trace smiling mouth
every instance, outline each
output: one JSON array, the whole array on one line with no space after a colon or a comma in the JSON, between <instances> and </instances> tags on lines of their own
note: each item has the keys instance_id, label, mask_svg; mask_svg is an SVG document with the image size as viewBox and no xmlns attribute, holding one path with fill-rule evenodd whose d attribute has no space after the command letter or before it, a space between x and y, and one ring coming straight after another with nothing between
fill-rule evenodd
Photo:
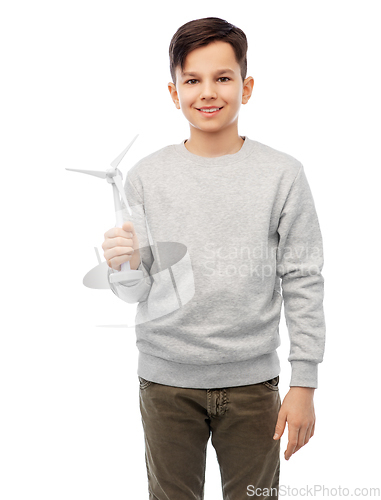
<instances>
[{"instance_id":1,"label":"smiling mouth","mask_svg":"<svg viewBox=\"0 0 381 500\"><path fill-rule=\"evenodd\" d=\"M219 113L219 111L223 108L216 107L214 108L210 108L210 110L207 108L196 108L200 113L204 115L204 117L212 117Z\"/></svg>"},{"instance_id":2,"label":"smiling mouth","mask_svg":"<svg viewBox=\"0 0 381 500\"><path fill-rule=\"evenodd\" d=\"M195 108L202 112L211 113L219 111L219 110L223 108L221 107L216 107L212 108Z\"/></svg>"}]
</instances>

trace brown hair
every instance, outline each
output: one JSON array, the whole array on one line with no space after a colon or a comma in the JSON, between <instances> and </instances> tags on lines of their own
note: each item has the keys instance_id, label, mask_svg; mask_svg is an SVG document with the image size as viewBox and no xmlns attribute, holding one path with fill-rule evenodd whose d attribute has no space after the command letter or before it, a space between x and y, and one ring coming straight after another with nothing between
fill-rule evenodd
<instances>
[{"instance_id":1,"label":"brown hair","mask_svg":"<svg viewBox=\"0 0 381 500\"><path fill-rule=\"evenodd\" d=\"M173 82L176 86L176 77L175 70L178 65L183 72L186 57L188 53L197 48L207 45L213 41L220 40L231 44L237 61L240 66L242 80L246 79L247 67L247 59L246 55L248 46L246 35L242 30L222 19L215 17L208 17L188 22L180 27L173 36L169 47L170 71Z\"/></svg>"}]
</instances>

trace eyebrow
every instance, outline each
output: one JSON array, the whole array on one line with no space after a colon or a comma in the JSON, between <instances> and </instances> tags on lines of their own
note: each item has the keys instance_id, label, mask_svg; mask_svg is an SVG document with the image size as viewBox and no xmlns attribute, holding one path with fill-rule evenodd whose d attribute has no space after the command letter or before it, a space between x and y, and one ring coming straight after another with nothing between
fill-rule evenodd
<instances>
[{"instance_id":1,"label":"eyebrow","mask_svg":"<svg viewBox=\"0 0 381 500\"><path fill-rule=\"evenodd\" d=\"M220 69L215 72L216 74L227 73L234 74L234 71L230 69ZM197 76L199 75L195 72L183 72L182 75L185 76Z\"/></svg>"}]
</instances>

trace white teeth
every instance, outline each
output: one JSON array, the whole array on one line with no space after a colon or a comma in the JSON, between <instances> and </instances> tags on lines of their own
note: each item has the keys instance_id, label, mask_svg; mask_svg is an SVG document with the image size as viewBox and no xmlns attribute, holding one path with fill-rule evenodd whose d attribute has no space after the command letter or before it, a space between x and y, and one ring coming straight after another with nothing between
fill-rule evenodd
<instances>
[{"instance_id":1,"label":"white teeth","mask_svg":"<svg viewBox=\"0 0 381 500\"><path fill-rule=\"evenodd\" d=\"M201 108L201 111L206 112L214 112L219 110L221 108L217 108L205 109Z\"/></svg>"}]
</instances>

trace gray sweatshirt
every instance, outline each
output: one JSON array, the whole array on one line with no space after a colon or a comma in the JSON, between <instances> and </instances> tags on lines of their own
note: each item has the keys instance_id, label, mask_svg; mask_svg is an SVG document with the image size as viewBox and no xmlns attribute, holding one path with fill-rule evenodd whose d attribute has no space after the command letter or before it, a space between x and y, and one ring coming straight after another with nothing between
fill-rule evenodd
<instances>
[{"instance_id":1,"label":"gray sweatshirt","mask_svg":"<svg viewBox=\"0 0 381 500\"><path fill-rule=\"evenodd\" d=\"M323 307L324 286L322 237L313 199L303 165L290 155L243 136L244 144L237 153L212 158L197 156L186 149L184 141L163 148L142 159L129 170L125 184L125 192L132 211L131 217L123 205L123 220L132 220L139 240L143 279L125 284L110 284L112 291L126 303L138 303L135 329L139 353L138 376L157 383L186 388L221 388L259 383L280 375L280 364L276 349L280 345L279 326L282 302L290 340L291 386L317 387L318 363L322 362L325 348L325 321Z\"/></svg>"}]
</instances>

